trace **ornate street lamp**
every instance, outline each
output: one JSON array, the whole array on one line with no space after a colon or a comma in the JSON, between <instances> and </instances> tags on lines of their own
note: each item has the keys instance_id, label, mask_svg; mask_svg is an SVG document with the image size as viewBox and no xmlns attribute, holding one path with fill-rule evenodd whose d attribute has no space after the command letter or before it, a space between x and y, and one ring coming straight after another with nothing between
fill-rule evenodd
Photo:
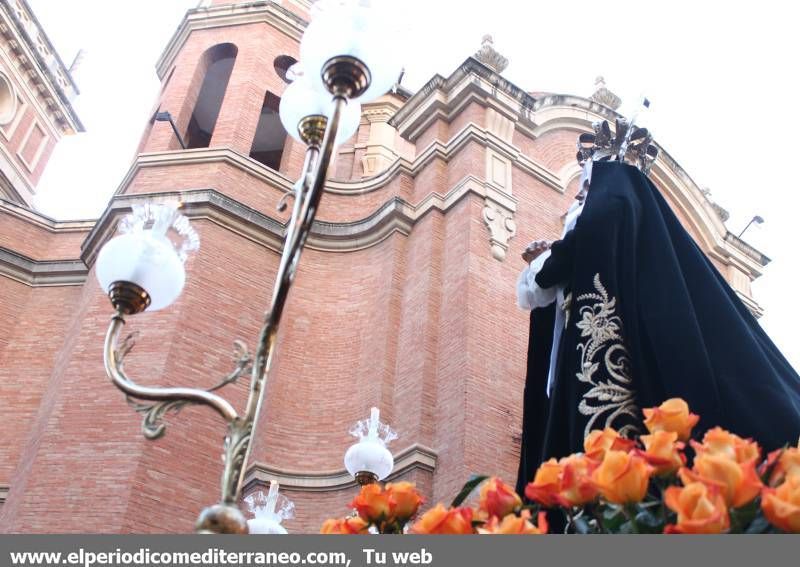
<instances>
[{"instance_id":1,"label":"ornate street lamp","mask_svg":"<svg viewBox=\"0 0 800 567\"><path fill-rule=\"evenodd\" d=\"M275 480L271 480L268 495L259 490L243 498L254 518L247 520L249 534L288 534L287 530L281 525L283 520L292 519L294 515L294 504L284 496L279 493L279 483Z\"/></svg>"},{"instance_id":2,"label":"ornate street lamp","mask_svg":"<svg viewBox=\"0 0 800 567\"><path fill-rule=\"evenodd\" d=\"M347 450L344 459L345 467L360 485L372 484L384 479L393 471L394 461L392 454L385 446L397 437L397 434L387 425L380 422L378 408L372 407L370 419L358 421L349 433L360 440Z\"/></svg>"},{"instance_id":3,"label":"ornate street lamp","mask_svg":"<svg viewBox=\"0 0 800 567\"><path fill-rule=\"evenodd\" d=\"M237 505L262 401L267 375L274 356L279 324L304 244L317 212L334 146L355 133L360 115L359 103L376 99L391 89L402 69L386 2L363 0L323 0L315 5L317 14L302 37L300 69L293 69L294 84L288 87L281 104L280 114L287 131L307 144L303 174L291 194L294 198L271 302L261 330L255 355L252 360L243 343L237 342L236 368L212 389L144 387L135 382L123 371L123 359L132 346L130 340L119 340L126 316L167 307L180 295L185 279L183 259L200 244L196 233L174 207L154 204L136 208L119 226L122 234L108 242L97 257L96 274L116 310L106 336L104 354L106 370L113 383L132 400L139 400L135 408L145 414L143 432L150 439L164 434L163 415L187 404L205 404L218 412L227 423L220 503L204 509L195 526L199 533L248 533L247 520ZM249 367L251 372L248 400L241 414L215 390L238 379ZM177 247L170 238L179 239Z\"/></svg>"}]
</instances>

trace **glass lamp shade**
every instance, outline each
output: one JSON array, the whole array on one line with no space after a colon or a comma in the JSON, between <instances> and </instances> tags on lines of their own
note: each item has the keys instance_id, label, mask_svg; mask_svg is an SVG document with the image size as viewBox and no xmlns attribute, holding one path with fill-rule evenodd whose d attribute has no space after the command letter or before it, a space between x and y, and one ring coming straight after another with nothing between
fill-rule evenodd
<instances>
[{"instance_id":1,"label":"glass lamp shade","mask_svg":"<svg viewBox=\"0 0 800 567\"><path fill-rule=\"evenodd\" d=\"M287 530L280 524L282 520L294 518L294 504L279 492L279 486L277 481L271 480L268 494L266 495L260 490L243 498L249 510L255 517L247 521L249 534L288 534Z\"/></svg>"},{"instance_id":2,"label":"glass lamp shade","mask_svg":"<svg viewBox=\"0 0 800 567\"><path fill-rule=\"evenodd\" d=\"M386 2L377 2L373 0L329 0L317 14L305 31L301 43L301 60L312 82L322 84L321 73L326 62L335 57L346 56L355 57L367 66L371 74L370 86L357 98L362 104L374 100L390 90L398 79L402 69L401 50L397 48L398 34Z\"/></svg>"},{"instance_id":3,"label":"glass lamp shade","mask_svg":"<svg viewBox=\"0 0 800 567\"><path fill-rule=\"evenodd\" d=\"M347 451L344 458L344 464L349 473L353 476L360 472L370 472L376 475L378 480L382 480L390 474L394 466L394 460L391 453L380 439L365 437L358 442L351 446Z\"/></svg>"},{"instance_id":4,"label":"glass lamp shade","mask_svg":"<svg viewBox=\"0 0 800 567\"><path fill-rule=\"evenodd\" d=\"M288 534L288 531L277 521L271 518L252 518L247 521L249 533L254 535L263 534Z\"/></svg>"},{"instance_id":5,"label":"glass lamp shade","mask_svg":"<svg viewBox=\"0 0 800 567\"><path fill-rule=\"evenodd\" d=\"M279 113L282 124L288 133L298 141L303 141L300 136L298 128L301 121L308 116L321 115L331 118L334 107L332 96L319 84L315 85L304 75L297 75L296 79L287 86L281 99ZM358 129L361 117L361 106L356 100L350 100L344 108L340 118L335 144L339 145L353 136Z\"/></svg>"},{"instance_id":6,"label":"glass lamp shade","mask_svg":"<svg viewBox=\"0 0 800 567\"><path fill-rule=\"evenodd\" d=\"M146 311L155 311L171 305L180 294L184 286L186 274L182 261L171 242L164 235L154 235L151 230L120 235L114 238L104 245L98 256L95 268L97 278L103 290L108 291L112 283L119 281L131 282L141 287L150 295L151 302Z\"/></svg>"}]
</instances>

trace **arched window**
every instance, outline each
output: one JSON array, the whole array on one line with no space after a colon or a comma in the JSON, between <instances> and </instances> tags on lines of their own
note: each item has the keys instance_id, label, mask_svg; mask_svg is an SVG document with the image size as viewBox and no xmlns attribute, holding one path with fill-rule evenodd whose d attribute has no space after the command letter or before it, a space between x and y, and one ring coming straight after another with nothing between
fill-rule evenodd
<instances>
[{"instance_id":1,"label":"arched window","mask_svg":"<svg viewBox=\"0 0 800 567\"><path fill-rule=\"evenodd\" d=\"M188 148L200 148L209 146L224 97L238 50L235 45L228 43L213 46L205 52L201 61L197 77L203 76L199 89L196 102L186 131L186 144Z\"/></svg>"},{"instance_id":2,"label":"arched window","mask_svg":"<svg viewBox=\"0 0 800 567\"><path fill-rule=\"evenodd\" d=\"M286 132L281 123L279 116L279 110L280 98L268 91L265 96L262 106L261 112L256 131L250 151L250 157L275 170L279 170L286 137Z\"/></svg>"}]
</instances>

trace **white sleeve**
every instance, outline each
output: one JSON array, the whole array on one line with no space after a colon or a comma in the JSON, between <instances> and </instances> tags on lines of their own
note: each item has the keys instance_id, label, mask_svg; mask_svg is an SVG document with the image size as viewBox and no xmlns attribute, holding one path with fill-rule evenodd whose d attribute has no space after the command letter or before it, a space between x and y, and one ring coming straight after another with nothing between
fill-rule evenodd
<instances>
[{"instance_id":1,"label":"white sleeve","mask_svg":"<svg viewBox=\"0 0 800 567\"><path fill-rule=\"evenodd\" d=\"M535 277L541 269L545 261L550 255L550 250L547 250L539 256L527 267L521 273L517 282L517 304L521 309L530 310L546 306L556 301L557 287L546 288L542 288L535 282Z\"/></svg>"}]
</instances>

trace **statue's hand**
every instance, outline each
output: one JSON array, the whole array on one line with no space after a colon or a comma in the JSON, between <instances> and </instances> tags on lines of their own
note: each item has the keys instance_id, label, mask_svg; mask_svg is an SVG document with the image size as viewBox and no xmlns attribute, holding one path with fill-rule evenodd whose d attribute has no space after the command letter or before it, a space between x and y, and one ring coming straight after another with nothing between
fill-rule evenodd
<instances>
[{"instance_id":1,"label":"statue's hand","mask_svg":"<svg viewBox=\"0 0 800 567\"><path fill-rule=\"evenodd\" d=\"M545 240L538 240L530 243L522 253L522 258L526 263L530 263L545 251L549 249L552 243Z\"/></svg>"}]
</instances>

